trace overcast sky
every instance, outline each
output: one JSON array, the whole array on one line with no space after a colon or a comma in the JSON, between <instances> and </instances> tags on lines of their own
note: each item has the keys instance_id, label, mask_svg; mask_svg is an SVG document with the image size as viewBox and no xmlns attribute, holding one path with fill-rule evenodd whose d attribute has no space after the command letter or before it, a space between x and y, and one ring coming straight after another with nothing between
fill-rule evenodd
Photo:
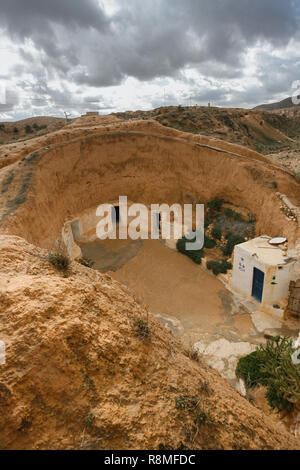
<instances>
[{"instance_id":1,"label":"overcast sky","mask_svg":"<svg viewBox=\"0 0 300 470\"><path fill-rule=\"evenodd\" d=\"M0 103L0 121L41 115L63 116L64 110L76 116L88 110L98 110L103 113L118 111L155 108L164 105L190 104L207 105L208 101L217 106L248 107L285 98L292 94L292 82L300 79L300 0L0 0Z\"/></svg>"}]
</instances>

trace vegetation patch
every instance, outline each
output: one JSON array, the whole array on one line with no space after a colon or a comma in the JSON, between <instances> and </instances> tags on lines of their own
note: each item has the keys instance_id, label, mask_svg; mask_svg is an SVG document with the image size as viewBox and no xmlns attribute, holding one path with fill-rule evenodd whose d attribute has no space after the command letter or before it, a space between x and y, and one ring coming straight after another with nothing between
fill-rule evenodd
<instances>
[{"instance_id":1,"label":"vegetation patch","mask_svg":"<svg viewBox=\"0 0 300 470\"><path fill-rule=\"evenodd\" d=\"M292 356L295 352L291 338L279 336L267 341L266 345L259 346L255 352L239 360L236 370L236 376L243 379L248 389L253 388L259 385L267 386L266 398L272 409L292 411L295 405L300 398L300 364L295 365L292 360Z\"/></svg>"},{"instance_id":2,"label":"vegetation patch","mask_svg":"<svg viewBox=\"0 0 300 470\"><path fill-rule=\"evenodd\" d=\"M221 250L225 257L226 256L231 256L233 252L235 246L239 244L243 243L246 241L245 238L238 234L234 234L230 233L226 236L227 241L225 245L226 246L221 247Z\"/></svg>"},{"instance_id":3,"label":"vegetation patch","mask_svg":"<svg viewBox=\"0 0 300 470\"><path fill-rule=\"evenodd\" d=\"M38 157L39 153L38 152L34 152L34 153L29 156L30 157L25 158L25 162L27 163L31 163L35 162L35 161Z\"/></svg>"},{"instance_id":4,"label":"vegetation patch","mask_svg":"<svg viewBox=\"0 0 300 470\"><path fill-rule=\"evenodd\" d=\"M299 182L300 184L300 172L294 172L294 176L298 184Z\"/></svg>"},{"instance_id":5,"label":"vegetation patch","mask_svg":"<svg viewBox=\"0 0 300 470\"><path fill-rule=\"evenodd\" d=\"M222 238L222 232L220 228L216 226L215 225L212 229L211 234L213 238L220 241Z\"/></svg>"},{"instance_id":6,"label":"vegetation patch","mask_svg":"<svg viewBox=\"0 0 300 470\"><path fill-rule=\"evenodd\" d=\"M199 360L199 354L197 350L192 347L190 347L184 351L186 356L190 359L196 362L200 361Z\"/></svg>"},{"instance_id":7,"label":"vegetation patch","mask_svg":"<svg viewBox=\"0 0 300 470\"><path fill-rule=\"evenodd\" d=\"M49 262L59 271L64 272L62 273L67 273L68 270L70 266L71 262L68 256L67 256L62 253L49 253L48 258Z\"/></svg>"},{"instance_id":8,"label":"vegetation patch","mask_svg":"<svg viewBox=\"0 0 300 470\"><path fill-rule=\"evenodd\" d=\"M14 172L12 169L4 179L2 183L2 187L1 192L3 194L7 192L10 184L11 184L14 178Z\"/></svg>"},{"instance_id":9,"label":"vegetation patch","mask_svg":"<svg viewBox=\"0 0 300 470\"><path fill-rule=\"evenodd\" d=\"M93 414L94 413L89 413L89 414L86 419L85 422L86 420L86 424L88 428L91 427L95 419L95 418Z\"/></svg>"},{"instance_id":10,"label":"vegetation patch","mask_svg":"<svg viewBox=\"0 0 300 470\"><path fill-rule=\"evenodd\" d=\"M203 249L197 250L187 250L186 248L186 244L189 243L196 243L196 236L194 239L190 240L189 241L186 237L182 237L184 238L178 240L177 245L177 250L181 253L187 256L193 261L197 264L200 265L202 262L203 257L204 259L204 251Z\"/></svg>"},{"instance_id":11,"label":"vegetation patch","mask_svg":"<svg viewBox=\"0 0 300 470\"><path fill-rule=\"evenodd\" d=\"M217 275L222 274L226 274L228 270L232 269L232 264L230 263L225 259L224 260L212 261L207 262L207 269L212 270L213 274L217 276Z\"/></svg>"},{"instance_id":12,"label":"vegetation patch","mask_svg":"<svg viewBox=\"0 0 300 470\"><path fill-rule=\"evenodd\" d=\"M24 177L21 186L16 197L8 201L7 205L9 208L9 210L6 216L9 215L15 210L22 204L26 202L27 196L27 191L29 187L32 176L32 171L27 172Z\"/></svg>"},{"instance_id":13,"label":"vegetation patch","mask_svg":"<svg viewBox=\"0 0 300 470\"><path fill-rule=\"evenodd\" d=\"M84 257L77 259L76 261L82 265L86 267L91 268L93 267L95 263L91 259Z\"/></svg>"},{"instance_id":14,"label":"vegetation patch","mask_svg":"<svg viewBox=\"0 0 300 470\"><path fill-rule=\"evenodd\" d=\"M199 398L198 396L190 395L179 395L175 400L175 405L177 410L183 410L194 411L197 406L198 406L199 402Z\"/></svg>"},{"instance_id":15,"label":"vegetation patch","mask_svg":"<svg viewBox=\"0 0 300 470\"><path fill-rule=\"evenodd\" d=\"M207 237L205 237L204 246L207 249L211 249L215 248L217 244L215 240L211 238Z\"/></svg>"},{"instance_id":16,"label":"vegetation patch","mask_svg":"<svg viewBox=\"0 0 300 470\"><path fill-rule=\"evenodd\" d=\"M145 340L149 339L151 335L148 323L147 321L140 319L138 319L135 323L136 334L140 339Z\"/></svg>"}]
</instances>

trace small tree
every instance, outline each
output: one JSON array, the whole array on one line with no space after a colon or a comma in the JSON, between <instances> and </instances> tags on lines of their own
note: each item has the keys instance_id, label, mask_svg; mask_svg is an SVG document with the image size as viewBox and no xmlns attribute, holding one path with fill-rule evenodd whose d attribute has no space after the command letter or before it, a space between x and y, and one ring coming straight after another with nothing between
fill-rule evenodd
<instances>
[{"instance_id":1,"label":"small tree","mask_svg":"<svg viewBox=\"0 0 300 470\"><path fill-rule=\"evenodd\" d=\"M221 240L222 236L222 232L220 228L216 226L214 227L213 228L211 232L212 237L216 239L217 240Z\"/></svg>"}]
</instances>

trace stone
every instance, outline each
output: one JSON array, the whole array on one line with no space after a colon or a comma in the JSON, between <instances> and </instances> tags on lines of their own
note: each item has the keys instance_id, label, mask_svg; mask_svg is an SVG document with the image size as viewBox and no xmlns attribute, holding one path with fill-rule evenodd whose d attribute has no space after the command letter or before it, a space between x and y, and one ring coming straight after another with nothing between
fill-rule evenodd
<instances>
[{"instance_id":1,"label":"stone","mask_svg":"<svg viewBox=\"0 0 300 470\"><path fill-rule=\"evenodd\" d=\"M260 333L265 333L263 332L267 329L279 329L283 326L281 321L270 316L260 311L257 311L251 315L252 320L255 327Z\"/></svg>"}]
</instances>

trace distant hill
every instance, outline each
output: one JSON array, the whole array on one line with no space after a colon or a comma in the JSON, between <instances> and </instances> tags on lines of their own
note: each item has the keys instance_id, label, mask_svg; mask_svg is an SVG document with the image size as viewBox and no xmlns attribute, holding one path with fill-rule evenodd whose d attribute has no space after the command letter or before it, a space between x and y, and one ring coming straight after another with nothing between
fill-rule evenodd
<instances>
[{"instance_id":1,"label":"distant hill","mask_svg":"<svg viewBox=\"0 0 300 470\"><path fill-rule=\"evenodd\" d=\"M278 102L273 103L269 104L266 104L260 105L252 109L256 110L260 110L271 111L295 107L295 105L292 101L292 98L290 97ZM298 97L299 99L300 97L300 96Z\"/></svg>"},{"instance_id":2,"label":"distant hill","mask_svg":"<svg viewBox=\"0 0 300 470\"><path fill-rule=\"evenodd\" d=\"M59 118L47 116L39 116L35 117L29 118L23 120L12 122L13 121L5 122L0 122L0 145L10 143L17 141L26 139L30 139L50 132L54 132L60 129L66 125L66 120L63 118Z\"/></svg>"},{"instance_id":3,"label":"distant hill","mask_svg":"<svg viewBox=\"0 0 300 470\"><path fill-rule=\"evenodd\" d=\"M246 109L224 108L192 106L193 107L172 106L155 109L150 111L129 111L122 113L115 113L118 118L131 120L134 119L155 119L164 126L174 128L180 131L209 136L224 140L235 144L239 144L260 152L264 154L268 154L272 152L277 152L284 147L290 146L293 139L297 138L300 134L300 113L296 116L289 116L289 113L285 111L283 115L276 111L270 112L263 109L250 110Z\"/></svg>"}]
</instances>

